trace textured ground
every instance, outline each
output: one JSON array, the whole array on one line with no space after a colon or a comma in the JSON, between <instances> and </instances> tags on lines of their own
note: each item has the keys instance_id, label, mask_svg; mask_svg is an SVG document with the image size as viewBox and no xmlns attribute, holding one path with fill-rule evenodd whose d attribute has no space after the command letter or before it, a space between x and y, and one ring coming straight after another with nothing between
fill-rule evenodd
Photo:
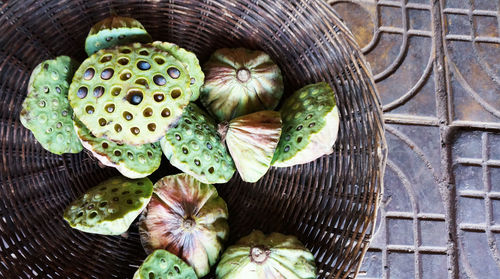
<instances>
[{"instance_id":1,"label":"textured ground","mask_svg":"<svg viewBox=\"0 0 500 279\"><path fill-rule=\"evenodd\" d=\"M385 190L379 213L378 228L361 268L359 278L470 278L487 279L500 278L500 18L500 0L328 0L351 28L371 65L384 109L389 156L385 177Z\"/></svg>"}]
</instances>

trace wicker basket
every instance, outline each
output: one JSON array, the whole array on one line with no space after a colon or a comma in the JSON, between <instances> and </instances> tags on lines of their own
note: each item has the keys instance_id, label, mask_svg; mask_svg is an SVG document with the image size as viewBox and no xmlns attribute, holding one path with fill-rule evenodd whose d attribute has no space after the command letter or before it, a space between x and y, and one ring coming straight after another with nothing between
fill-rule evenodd
<instances>
[{"instance_id":1,"label":"wicker basket","mask_svg":"<svg viewBox=\"0 0 500 279\"><path fill-rule=\"evenodd\" d=\"M327 3L321 0L286 1L268 0L236 0L104 1L64 0L56 1L0 1L0 159L0 278L130 278L146 255L141 247L136 226L132 227L126 237L92 235L70 229L62 219L62 212L66 205L90 187L116 173L112 168L103 169L85 153L59 156L46 152L35 140L31 133L20 124L19 114L31 71L40 61L64 54L81 60L85 59L84 40L91 26L111 13L138 18L155 39L174 42L196 53L202 62L215 50L222 47L244 47L264 50L277 61L285 77L285 96L306 84L327 80L335 89L341 115L340 133L332 155L323 157L309 164L280 169L273 168L256 184L243 183L237 174L228 184L218 186L220 194L228 203L230 215L230 244L253 229L297 235L315 254L320 278L346 278L355 276L373 233L386 155L386 150L380 106L370 70L352 36ZM164 161L161 169L153 174L152 181L177 171Z\"/></svg>"}]
</instances>

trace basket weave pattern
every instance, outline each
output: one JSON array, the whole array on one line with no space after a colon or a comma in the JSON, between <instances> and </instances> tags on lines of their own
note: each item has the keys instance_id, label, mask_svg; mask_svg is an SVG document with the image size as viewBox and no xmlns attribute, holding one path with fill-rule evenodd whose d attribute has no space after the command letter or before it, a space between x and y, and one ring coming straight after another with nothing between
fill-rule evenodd
<instances>
[{"instance_id":1,"label":"basket weave pattern","mask_svg":"<svg viewBox=\"0 0 500 279\"><path fill-rule=\"evenodd\" d=\"M58 156L45 151L35 140L31 133L20 124L19 115L31 72L39 62L61 55L69 55L82 61L86 57L83 46L86 35L93 24L113 13L138 19L155 39L173 42L196 53L203 63L215 49L226 47L242 47L265 50L278 64L284 74L285 98L298 88L314 82L327 81L334 87L340 112L340 131L333 153L308 164L282 169L273 168L256 184L243 183L237 174L228 184L218 186L220 194L229 205L230 244L254 229L294 234L315 254L320 278L341 278L354 277L373 232L378 200L382 190L382 178L386 149L379 102L371 73L352 36L328 5L321 0L267 1L258 0L124 1L90 1L80 0L42 1L29 0L0 2L0 278L130 278L137 267L146 256L140 244L136 225L131 228L128 236L105 236L86 234L69 228L62 219L62 213L67 204L87 189L117 172L109 168L102 169L86 153ZM153 182L163 176L177 171L164 161L161 168L152 177Z\"/></svg>"}]
</instances>

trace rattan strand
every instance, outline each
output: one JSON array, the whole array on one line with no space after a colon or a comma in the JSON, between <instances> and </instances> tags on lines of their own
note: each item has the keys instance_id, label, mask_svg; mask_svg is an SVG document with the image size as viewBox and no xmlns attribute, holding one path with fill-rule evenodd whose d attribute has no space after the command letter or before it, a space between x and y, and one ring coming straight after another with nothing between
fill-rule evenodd
<instances>
[{"instance_id":1,"label":"rattan strand","mask_svg":"<svg viewBox=\"0 0 500 279\"><path fill-rule=\"evenodd\" d=\"M31 71L39 62L60 55L69 55L82 61L85 57L83 44L91 25L113 13L136 18L143 23L154 39L174 42L196 53L202 62L217 48L238 46L264 50L277 62L285 75L286 95L307 84L327 80L335 89L341 115L341 125L334 153L309 164L281 169L272 169L256 184L243 183L237 175L226 185L218 185L219 192L228 203L230 215L230 244L253 229L297 235L316 256L320 278L354 278L373 232L377 207L382 188L382 178L386 149L379 102L371 73L353 37L328 4L321 0L285 1L264 0L142 1L88 1L84 0L46 1L0 1L0 149L1 153L0 184L0 278L130 278L145 256L138 237L137 227L133 226L126 237L115 237L86 234L69 228L60 217L66 205L87 189L117 172L109 168L103 169L85 153L59 156L46 152L35 140L31 133L21 125L18 117ZM161 169L153 174L152 181L177 171L164 160Z\"/></svg>"}]
</instances>

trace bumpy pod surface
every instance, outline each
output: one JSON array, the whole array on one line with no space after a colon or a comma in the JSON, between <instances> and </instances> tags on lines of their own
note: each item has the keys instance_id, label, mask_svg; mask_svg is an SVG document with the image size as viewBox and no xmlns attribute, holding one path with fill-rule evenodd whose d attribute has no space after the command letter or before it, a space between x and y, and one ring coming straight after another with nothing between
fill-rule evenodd
<instances>
[{"instance_id":1,"label":"bumpy pod surface","mask_svg":"<svg viewBox=\"0 0 500 279\"><path fill-rule=\"evenodd\" d=\"M139 268L134 275L133 279L149 279L153 278L174 279L196 279L198 278L192 268L179 258L173 254L163 249L160 249L155 251L147 257Z\"/></svg>"},{"instance_id":2,"label":"bumpy pod surface","mask_svg":"<svg viewBox=\"0 0 500 279\"><path fill-rule=\"evenodd\" d=\"M95 24L91 29L85 41L85 51L89 56L98 51L99 50L112 47L119 45L124 45L135 42L148 43L152 41L151 37L140 22L132 18L115 16L111 16Z\"/></svg>"},{"instance_id":3,"label":"bumpy pod surface","mask_svg":"<svg viewBox=\"0 0 500 279\"><path fill-rule=\"evenodd\" d=\"M78 67L79 63L67 56L60 56L53 60L48 60L41 63L33 70L29 81L28 90L28 94L22 105L20 116L21 123L32 132L35 137L42 147L55 154L70 153L77 153L82 150L82 146L76 134L73 129L73 123L72 119L73 111L68 101L68 88L74 73Z\"/></svg>"},{"instance_id":4,"label":"bumpy pod surface","mask_svg":"<svg viewBox=\"0 0 500 279\"><path fill-rule=\"evenodd\" d=\"M182 63L166 52L157 49L149 44L135 43L127 46L120 46L110 49L100 50L85 60L75 74L71 84L68 96L76 117L97 137L106 137L115 142L135 145L156 142L163 136L170 125L179 119L192 94L189 88L189 76Z\"/></svg>"},{"instance_id":5,"label":"bumpy pod surface","mask_svg":"<svg viewBox=\"0 0 500 279\"><path fill-rule=\"evenodd\" d=\"M256 182L264 175L270 167L272 159L279 141L281 133L281 117L279 112L273 111L262 111L236 118L230 121L228 127L225 140L232 158L243 181L250 182Z\"/></svg>"},{"instance_id":6,"label":"bumpy pod surface","mask_svg":"<svg viewBox=\"0 0 500 279\"><path fill-rule=\"evenodd\" d=\"M188 263L195 271L200 278L210 272L210 267L215 264L222 249L222 243L227 237L229 231L227 220L228 215L227 206L223 199L219 196L214 186L200 182L193 177L183 173L165 177L157 182L154 187L154 195L141 217L139 227L142 243L147 253L157 249L165 249L178 256Z\"/></svg>"},{"instance_id":7,"label":"bumpy pod surface","mask_svg":"<svg viewBox=\"0 0 500 279\"><path fill-rule=\"evenodd\" d=\"M272 233L267 236L260 231L253 231L251 234L240 239L235 245L228 247L222 256L216 270L216 278L221 279L230 279L234 278L243 279L259 279L263 278L270 279L312 279L316 278L316 269L313 254L294 236L289 236L278 233Z\"/></svg>"},{"instance_id":8,"label":"bumpy pod surface","mask_svg":"<svg viewBox=\"0 0 500 279\"><path fill-rule=\"evenodd\" d=\"M135 146L134 145L118 144L103 138L98 138L92 135L88 129L75 117L74 122L75 130L83 146L92 153L94 157L100 161L104 165L116 168L121 173L125 176L132 179L145 177L151 174L160 166L162 153L159 143L153 143Z\"/></svg>"},{"instance_id":9,"label":"bumpy pod surface","mask_svg":"<svg viewBox=\"0 0 500 279\"><path fill-rule=\"evenodd\" d=\"M214 121L192 102L186 108L181 118L177 124L168 130L164 137L160 142L163 152L172 165L189 174L204 183L225 183L230 180L235 171L234 163L221 140Z\"/></svg>"},{"instance_id":10,"label":"bumpy pod surface","mask_svg":"<svg viewBox=\"0 0 500 279\"><path fill-rule=\"evenodd\" d=\"M283 123L283 131L275 154L273 160L273 166L280 167L287 167L299 164L307 163L332 152L332 148L336 140L339 127L339 113L336 104L334 92L328 83L324 82L308 85L298 90L290 97L285 102L280 110Z\"/></svg>"},{"instance_id":11,"label":"bumpy pod surface","mask_svg":"<svg viewBox=\"0 0 500 279\"><path fill-rule=\"evenodd\" d=\"M192 93L190 101L196 101L199 96L200 87L203 85L205 76L202 70L198 59L195 54L185 49L180 47L173 43L167 42L162 42L156 41L151 44L161 50L166 51L170 53L178 60L182 62L188 71L190 76L190 86Z\"/></svg>"},{"instance_id":12,"label":"bumpy pod surface","mask_svg":"<svg viewBox=\"0 0 500 279\"><path fill-rule=\"evenodd\" d=\"M87 191L84 195L70 204L66 209L64 213L64 218L69 224L73 228L90 233L109 235L118 235L126 232L130 225L146 206L151 198L153 190L153 184L148 178L144 178L133 180L122 177L114 177L101 183Z\"/></svg>"},{"instance_id":13,"label":"bumpy pod surface","mask_svg":"<svg viewBox=\"0 0 500 279\"><path fill-rule=\"evenodd\" d=\"M202 103L207 109L219 122L228 121L236 117L263 110L273 110L278 104L284 90L282 74L279 68L266 53L259 51L254 51L242 48L230 49L225 48L215 51L203 68L206 76L205 83L202 87L200 93L200 99Z\"/></svg>"}]
</instances>

